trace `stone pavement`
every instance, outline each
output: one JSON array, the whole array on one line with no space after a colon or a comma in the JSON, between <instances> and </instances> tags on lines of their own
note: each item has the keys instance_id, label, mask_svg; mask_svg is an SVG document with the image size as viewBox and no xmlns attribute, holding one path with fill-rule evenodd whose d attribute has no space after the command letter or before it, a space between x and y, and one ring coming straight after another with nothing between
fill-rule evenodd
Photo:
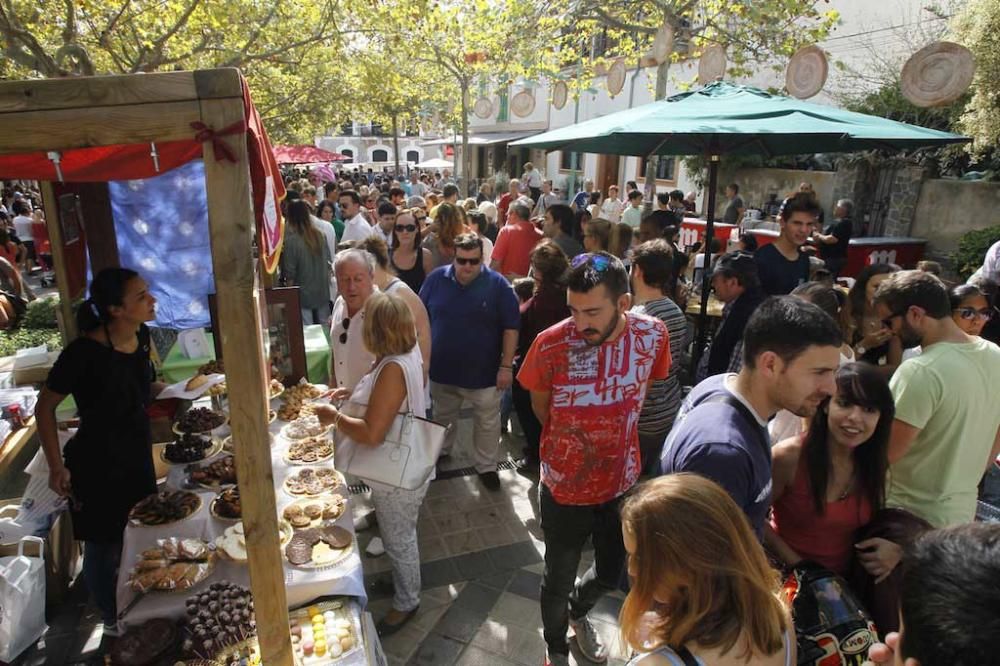
<instances>
[{"instance_id":1,"label":"stone pavement","mask_svg":"<svg viewBox=\"0 0 1000 666\"><path fill-rule=\"evenodd\" d=\"M437 666L484 664L495 665L520 664L535 666L543 664L544 648L538 599L544 549L538 522L537 483L509 469L500 470L501 491L487 491L468 467L469 462L457 449L453 456L442 461L440 478L432 482L419 517L418 533L422 567L423 588L420 612L406 627L382 642L390 664L424 664ZM17 666L65 665L74 666L101 664L110 640L103 640L98 614L87 603L87 594L78 578L66 603L54 610L46 636L14 662ZM590 615L611 651L611 666L620 666L627 658L618 634L617 616L624 596L620 593L603 598ZM367 584L389 577L390 564L386 555L375 558L363 557ZM391 599L372 594L368 608L377 619L389 609ZM521 439L505 434L500 458L512 454L521 446ZM371 508L366 493L355 493L352 498L357 516ZM378 532L377 526L358 535L361 551ZM464 419L457 430L461 441L472 435L470 424ZM589 549L582 554L580 574L591 564L593 555ZM589 664L570 641L576 663L582 666Z\"/></svg>"}]
</instances>

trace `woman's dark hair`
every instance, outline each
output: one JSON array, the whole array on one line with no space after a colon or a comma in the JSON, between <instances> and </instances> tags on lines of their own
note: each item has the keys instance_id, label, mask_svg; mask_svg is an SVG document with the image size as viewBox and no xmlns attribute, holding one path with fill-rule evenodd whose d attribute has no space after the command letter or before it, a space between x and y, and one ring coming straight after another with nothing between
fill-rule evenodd
<instances>
[{"instance_id":1,"label":"woman's dark hair","mask_svg":"<svg viewBox=\"0 0 1000 666\"><path fill-rule=\"evenodd\" d=\"M966 284L961 284L952 288L949 292L950 303L952 310L959 308L962 302L970 298L981 296L985 298L987 297L977 286Z\"/></svg>"},{"instance_id":2,"label":"woman's dark hair","mask_svg":"<svg viewBox=\"0 0 1000 666\"><path fill-rule=\"evenodd\" d=\"M854 362L842 366L836 374L837 398L848 403L879 411L879 418L874 431L869 439L853 451L855 473L859 483L859 490L869 501L873 512L882 508L885 497L885 481L888 468L888 443L895 410L893 397L886 379L873 364ZM831 464L828 417L831 398L827 398L820 406L819 414L813 419L806 435L804 451L814 505L820 516L825 513L826 498Z\"/></svg>"},{"instance_id":3,"label":"woman's dark hair","mask_svg":"<svg viewBox=\"0 0 1000 666\"><path fill-rule=\"evenodd\" d=\"M393 243L390 252L396 248L401 247L400 240L395 229L395 226L401 217L406 216L413 218L413 222L417 227L414 237L412 248L418 256L417 261L422 261L421 252L423 238L421 233L420 226L416 219L416 214L417 208L404 208L397 211L392 233Z\"/></svg>"},{"instance_id":4,"label":"woman's dark hair","mask_svg":"<svg viewBox=\"0 0 1000 666\"><path fill-rule=\"evenodd\" d=\"M93 279L90 286L90 296L78 308L76 314L76 322L78 330L83 334L111 321L110 306L122 306L126 287L130 280L138 277L138 273L130 269L113 267L101 270Z\"/></svg>"},{"instance_id":5,"label":"woman's dark hair","mask_svg":"<svg viewBox=\"0 0 1000 666\"><path fill-rule=\"evenodd\" d=\"M789 294L801 298L817 305L826 312L836 321L840 322L840 312L845 302L846 298L841 291L822 283L814 281L799 285Z\"/></svg>"},{"instance_id":6,"label":"woman's dark hair","mask_svg":"<svg viewBox=\"0 0 1000 666\"><path fill-rule=\"evenodd\" d=\"M592 216L586 208L582 208L575 211L572 229L569 235L573 238L582 243L583 235L583 225L589 222L592 218Z\"/></svg>"},{"instance_id":7,"label":"woman's dark hair","mask_svg":"<svg viewBox=\"0 0 1000 666\"><path fill-rule=\"evenodd\" d=\"M482 234L486 231L488 224L486 216L477 210L473 210L466 213L467 220L470 225L475 225L477 234Z\"/></svg>"},{"instance_id":8,"label":"woman's dark hair","mask_svg":"<svg viewBox=\"0 0 1000 666\"><path fill-rule=\"evenodd\" d=\"M855 330L860 330L866 307L866 290L868 281L873 277L878 275L895 273L901 270L898 265L886 263L878 263L866 266L858 275L855 283L851 288L848 294L849 315Z\"/></svg>"},{"instance_id":9,"label":"woman's dark hair","mask_svg":"<svg viewBox=\"0 0 1000 666\"><path fill-rule=\"evenodd\" d=\"M326 208L330 208L333 213L334 219L336 215L336 208L333 202L325 199L319 201L316 208L315 217L322 219L323 212Z\"/></svg>"},{"instance_id":10,"label":"woman's dark hair","mask_svg":"<svg viewBox=\"0 0 1000 666\"><path fill-rule=\"evenodd\" d=\"M594 191L590 193L589 200L589 204L599 204L601 196L601 191Z\"/></svg>"},{"instance_id":11,"label":"woman's dark hair","mask_svg":"<svg viewBox=\"0 0 1000 666\"><path fill-rule=\"evenodd\" d=\"M740 243L742 243L744 251L752 253L758 248L758 242L755 236L749 233L742 233L739 238Z\"/></svg>"},{"instance_id":12,"label":"woman's dark hair","mask_svg":"<svg viewBox=\"0 0 1000 666\"><path fill-rule=\"evenodd\" d=\"M539 290L545 285L556 284L560 285L564 283L566 274L569 269L569 261L561 248L553 241L546 239L536 245L530 253L530 264L541 279L535 282L535 291Z\"/></svg>"},{"instance_id":13,"label":"woman's dark hair","mask_svg":"<svg viewBox=\"0 0 1000 666\"><path fill-rule=\"evenodd\" d=\"M290 203L288 207L288 219L289 225L296 233L302 237L307 247L312 254L322 254L323 237L313 224L311 220L311 212L309 204L303 200L297 200Z\"/></svg>"}]
</instances>

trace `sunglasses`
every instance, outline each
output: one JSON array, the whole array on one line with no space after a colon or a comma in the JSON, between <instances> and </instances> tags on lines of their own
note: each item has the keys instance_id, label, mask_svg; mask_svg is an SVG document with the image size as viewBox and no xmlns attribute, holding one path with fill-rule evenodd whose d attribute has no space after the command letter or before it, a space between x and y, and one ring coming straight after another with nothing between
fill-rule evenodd
<instances>
[{"instance_id":1,"label":"sunglasses","mask_svg":"<svg viewBox=\"0 0 1000 666\"><path fill-rule=\"evenodd\" d=\"M891 314L888 318L881 319L881 323L883 328L892 330L892 323L895 318L905 315L906 311L905 310Z\"/></svg>"},{"instance_id":2,"label":"sunglasses","mask_svg":"<svg viewBox=\"0 0 1000 666\"><path fill-rule=\"evenodd\" d=\"M397 232L415 232L418 227L414 224L404 224L402 225L398 224L394 226Z\"/></svg>"},{"instance_id":3,"label":"sunglasses","mask_svg":"<svg viewBox=\"0 0 1000 666\"><path fill-rule=\"evenodd\" d=\"M469 258L455 257L455 262L460 265L468 265L475 266L480 264L482 258Z\"/></svg>"},{"instance_id":4,"label":"sunglasses","mask_svg":"<svg viewBox=\"0 0 1000 666\"><path fill-rule=\"evenodd\" d=\"M607 269L611 262L612 257L604 254L588 253L576 255L571 262L571 267L575 269L585 264L594 269L598 272L602 272Z\"/></svg>"},{"instance_id":5,"label":"sunglasses","mask_svg":"<svg viewBox=\"0 0 1000 666\"><path fill-rule=\"evenodd\" d=\"M979 319L985 322L991 320L995 313L990 309L985 309L979 310L969 307L955 308L953 312L958 313L960 318L964 320L971 321Z\"/></svg>"},{"instance_id":6,"label":"sunglasses","mask_svg":"<svg viewBox=\"0 0 1000 666\"><path fill-rule=\"evenodd\" d=\"M346 344L348 335L347 331L348 331L350 320L349 318L345 318L342 323L342 326L344 330L339 336L339 340L341 344Z\"/></svg>"}]
</instances>

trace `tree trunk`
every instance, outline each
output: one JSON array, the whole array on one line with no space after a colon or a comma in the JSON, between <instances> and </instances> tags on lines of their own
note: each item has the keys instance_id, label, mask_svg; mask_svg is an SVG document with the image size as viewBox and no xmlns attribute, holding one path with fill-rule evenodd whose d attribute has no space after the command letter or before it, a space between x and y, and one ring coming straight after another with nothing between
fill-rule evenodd
<instances>
[{"instance_id":1,"label":"tree trunk","mask_svg":"<svg viewBox=\"0 0 1000 666\"><path fill-rule=\"evenodd\" d=\"M644 196L647 197L648 206L652 209L655 196L656 179L659 157L658 155L647 156L644 186ZM658 65L656 73L656 83L654 97L655 100L661 100L666 97L667 81L667 76L671 62L669 57Z\"/></svg>"},{"instance_id":2,"label":"tree trunk","mask_svg":"<svg viewBox=\"0 0 1000 666\"><path fill-rule=\"evenodd\" d=\"M460 92L461 98L461 118L462 140L461 177L457 178L460 189L463 193L463 198L469 196L469 173L471 169L471 156L469 153L469 142L468 101L469 83L467 79L462 79Z\"/></svg>"},{"instance_id":3,"label":"tree trunk","mask_svg":"<svg viewBox=\"0 0 1000 666\"><path fill-rule=\"evenodd\" d=\"M395 177L397 180L401 178L400 171L399 149L398 134L398 115L393 113L392 118L393 144L395 160Z\"/></svg>"}]
</instances>

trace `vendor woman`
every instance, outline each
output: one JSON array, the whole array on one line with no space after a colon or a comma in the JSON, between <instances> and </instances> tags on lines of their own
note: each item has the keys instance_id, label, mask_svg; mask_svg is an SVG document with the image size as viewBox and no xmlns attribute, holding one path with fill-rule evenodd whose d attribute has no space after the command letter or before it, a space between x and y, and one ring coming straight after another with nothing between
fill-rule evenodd
<instances>
[{"instance_id":1,"label":"vendor woman","mask_svg":"<svg viewBox=\"0 0 1000 666\"><path fill-rule=\"evenodd\" d=\"M106 268L95 277L90 288L90 297L80 306L76 317L80 337L69 344L58 357L40 394L36 410L37 428L50 471L49 486L59 495L68 497L75 538L84 542L83 578L103 618L105 633L114 635L117 621L115 597L116 575L128 513L139 500L157 490L151 450L151 430L146 408L164 386L155 382L150 359L150 334L145 322L155 319L155 299L145 281L134 271L122 268ZM54 411L69 393L74 396L80 419L79 429L60 452Z\"/></svg>"}]
</instances>

